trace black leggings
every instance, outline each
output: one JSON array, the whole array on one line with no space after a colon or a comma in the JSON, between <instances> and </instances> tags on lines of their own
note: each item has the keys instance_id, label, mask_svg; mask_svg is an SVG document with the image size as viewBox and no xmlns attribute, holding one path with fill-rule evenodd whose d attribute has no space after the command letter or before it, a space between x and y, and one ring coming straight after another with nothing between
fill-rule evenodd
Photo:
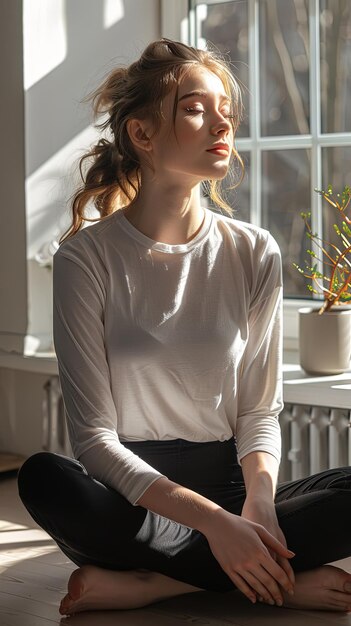
<instances>
[{"instance_id":1,"label":"black leggings","mask_svg":"<svg viewBox=\"0 0 351 626\"><path fill-rule=\"evenodd\" d=\"M113 570L148 569L208 590L219 591L233 590L234 585L213 556L206 539L200 532L131 504L115 490L102 484L90 476L79 462L53 453L40 452L29 458L20 469L18 479L20 497L33 518L55 541L64 553L77 565L90 564ZM308 478L281 484L277 487L276 510L280 526L286 538L288 547L297 555L290 561L295 571L307 570L351 555L351 467L344 467L325 471ZM241 469L237 462L235 440L223 442L195 443L182 440L125 443L126 446L172 480L200 493L234 514L240 515L245 498L245 488Z\"/></svg>"}]
</instances>

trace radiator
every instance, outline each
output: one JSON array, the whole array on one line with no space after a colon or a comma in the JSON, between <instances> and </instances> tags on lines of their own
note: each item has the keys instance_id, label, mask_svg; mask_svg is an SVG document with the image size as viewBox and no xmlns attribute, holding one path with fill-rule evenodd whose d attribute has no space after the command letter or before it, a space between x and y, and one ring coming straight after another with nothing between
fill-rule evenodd
<instances>
[{"instance_id":1,"label":"radiator","mask_svg":"<svg viewBox=\"0 0 351 626\"><path fill-rule=\"evenodd\" d=\"M44 450L60 454L71 457L73 456L69 441L66 423L66 417L63 399L59 379L57 376L52 376L46 382L43 389L42 414L42 446Z\"/></svg>"},{"instance_id":2,"label":"radiator","mask_svg":"<svg viewBox=\"0 0 351 626\"><path fill-rule=\"evenodd\" d=\"M282 458L279 477L280 482L302 478L326 469L351 465L351 409L341 409L287 404L280 416L280 422L282 434Z\"/></svg>"}]
</instances>

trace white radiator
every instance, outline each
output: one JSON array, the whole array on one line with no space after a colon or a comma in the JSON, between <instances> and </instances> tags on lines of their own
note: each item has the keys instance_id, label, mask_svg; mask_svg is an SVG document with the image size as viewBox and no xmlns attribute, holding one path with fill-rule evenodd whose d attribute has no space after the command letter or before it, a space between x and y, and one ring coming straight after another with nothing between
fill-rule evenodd
<instances>
[{"instance_id":1,"label":"white radiator","mask_svg":"<svg viewBox=\"0 0 351 626\"><path fill-rule=\"evenodd\" d=\"M279 477L280 482L302 478L326 469L351 465L351 409L342 409L286 404L284 409L280 416L280 422L282 434L282 458Z\"/></svg>"},{"instance_id":2,"label":"white radiator","mask_svg":"<svg viewBox=\"0 0 351 626\"><path fill-rule=\"evenodd\" d=\"M44 450L72 457L73 455L69 441L66 423L66 418L64 405L59 378L56 376L52 376L46 382L44 386L44 394L42 404L42 415L43 419L42 434L42 444Z\"/></svg>"}]
</instances>

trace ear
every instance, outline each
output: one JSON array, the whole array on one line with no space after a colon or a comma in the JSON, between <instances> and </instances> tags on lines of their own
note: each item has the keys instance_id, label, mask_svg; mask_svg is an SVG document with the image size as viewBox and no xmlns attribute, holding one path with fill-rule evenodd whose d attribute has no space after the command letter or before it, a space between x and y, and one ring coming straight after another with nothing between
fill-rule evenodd
<instances>
[{"instance_id":1,"label":"ear","mask_svg":"<svg viewBox=\"0 0 351 626\"><path fill-rule=\"evenodd\" d=\"M146 120L140 120L135 118L127 120L127 131L130 139L134 147L140 150L148 152L152 150L152 144L150 138L152 131L150 123Z\"/></svg>"}]
</instances>

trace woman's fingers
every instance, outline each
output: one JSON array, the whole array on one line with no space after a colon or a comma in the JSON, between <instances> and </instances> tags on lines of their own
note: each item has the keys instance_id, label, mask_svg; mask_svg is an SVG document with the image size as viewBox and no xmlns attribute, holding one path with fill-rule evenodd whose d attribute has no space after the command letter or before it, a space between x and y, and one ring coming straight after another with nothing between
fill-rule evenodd
<instances>
[{"instance_id":1,"label":"woman's fingers","mask_svg":"<svg viewBox=\"0 0 351 626\"><path fill-rule=\"evenodd\" d=\"M293 594L293 585L289 577L284 569L275 561L267 553L267 558L262 564L262 565L268 574L270 579L275 579L273 580L284 588L289 594ZM267 587L271 590L271 586Z\"/></svg>"},{"instance_id":2,"label":"woman's fingers","mask_svg":"<svg viewBox=\"0 0 351 626\"><path fill-rule=\"evenodd\" d=\"M263 598L263 600L272 605L275 604L281 605L283 601L281 593L278 586L272 578L267 573L262 567L260 572L255 574L248 572L243 573L242 576L245 580L250 586L257 594L257 596Z\"/></svg>"},{"instance_id":3,"label":"woman's fingers","mask_svg":"<svg viewBox=\"0 0 351 626\"><path fill-rule=\"evenodd\" d=\"M267 550L263 546L263 550L258 554L254 560L247 561L236 569L228 568L227 573L237 587L253 602L252 592L259 597L261 596L266 602L280 606L283 604L283 599L281 587L285 589L287 592L292 593L293 587L285 571L272 559Z\"/></svg>"},{"instance_id":4,"label":"woman's fingers","mask_svg":"<svg viewBox=\"0 0 351 626\"><path fill-rule=\"evenodd\" d=\"M275 561L270 555L269 550L271 548L277 553L278 557L292 558L295 554L287 548L267 531L262 526L258 526L258 533L267 549L267 556L266 561L262 564L264 567L273 577L288 593L293 594L293 585L294 583L291 579L291 575L279 563L279 558Z\"/></svg>"},{"instance_id":5,"label":"woman's fingers","mask_svg":"<svg viewBox=\"0 0 351 626\"><path fill-rule=\"evenodd\" d=\"M236 586L253 602L255 601L257 596L262 598L271 605L276 604L280 607L283 603L283 597L278 584L272 575L262 566L258 565L250 571L248 569L237 572L233 571L229 573L230 577Z\"/></svg>"},{"instance_id":6,"label":"woman's fingers","mask_svg":"<svg viewBox=\"0 0 351 626\"><path fill-rule=\"evenodd\" d=\"M243 593L254 603L257 599L256 594L265 598L268 602L273 601L281 606L283 600L281 587L288 592L292 591L293 584L289 577L288 572L271 556L270 551L284 559L291 558L294 554L260 524L232 514L220 509L210 520L206 530L206 536L212 551L222 568L237 587Z\"/></svg>"},{"instance_id":7,"label":"woman's fingers","mask_svg":"<svg viewBox=\"0 0 351 626\"><path fill-rule=\"evenodd\" d=\"M253 590L237 572L233 572L230 574L228 574L234 584L252 603L256 603L257 598L255 593Z\"/></svg>"},{"instance_id":8,"label":"woman's fingers","mask_svg":"<svg viewBox=\"0 0 351 626\"><path fill-rule=\"evenodd\" d=\"M296 554L290 550L286 547L277 539L271 534L262 526L258 525L258 533L264 543L267 547L272 549L279 555L286 558L292 558Z\"/></svg>"},{"instance_id":9,"label":"woman's fingers","mask_svg":"<svg viewBox=\"0 0 351 626\"><path fill-rule=\"evenodd\" d=\"M294 571L291 566L289 560L283 557L278 556L275 560L284 570L289 578L290 581L293 586L295 583L295 576Z\"/></svg>"},{"instance_id":10,"label":"woman's fingers","mask_svg":"<svg viewBox=\"0 0 351 626\"><path fill-rule=\"evenodd\" d=\"M280 556L276 554L275 556L275 560L277 561L287 574L292 585L296 584L295 583L295 576L294 571L288 559L284 557ZM281 543L287 548L286 539L281 529L279 528L277 536L276 536Z\"/></svg>"}]
</instances>

